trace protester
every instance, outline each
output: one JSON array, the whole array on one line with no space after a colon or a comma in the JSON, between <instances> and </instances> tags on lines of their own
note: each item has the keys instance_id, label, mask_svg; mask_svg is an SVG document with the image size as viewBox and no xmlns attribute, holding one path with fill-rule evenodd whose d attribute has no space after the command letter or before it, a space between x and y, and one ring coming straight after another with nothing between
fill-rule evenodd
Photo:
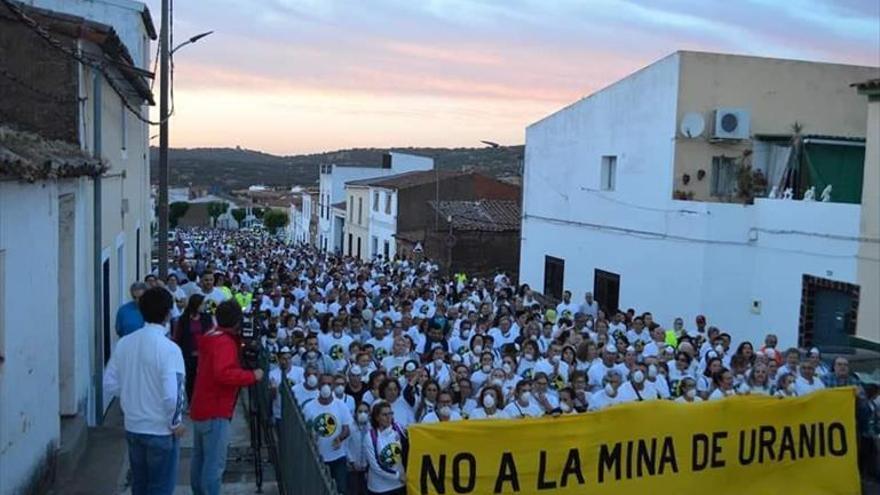
<instances>
[{"instance_id":1,"label":"protester","mask_svg":"<svg viewBox=\"0 0 880 495\"><path fill-rule=\"evenodd\" d=\"M356 419L379 404L393 413L394 423L405 434L410 425L455 421L557 416L611 408L627 402L671 400L690 408L693 403L745 394L789 397L802 396L824 387L823 378L836 385L851 384L850 378L818 371L824 367L818 349L777 351L780 339L769 333L760 349L698 316L693 321L681 315L662 321L650 312L605 307L589 293L577 304L567 289L561 300L543 304L527 286L513 286L506 273L486 277L444 276L433 262L398 256L365 261L321 251L309 246L286 244L264 234L199 230L198 257L195 269L186 267L185 279L196 280L200 272L201 293L222 302L227 296L219 285L227 286L236 304L255 318L259 339L270 362L270 387L273 399L273 417L280 421L279 395L285 375L296 404L305 411L323 406L348 410L350 438L337 450L319 435L323 458L339 479L346 470L351 481L343 488L357 494L358 478L368 465L360 448L370 449L363 437L366 427ZM387 471L374 472L375 479L387 479ZM324 384L329 386L330 396L322 399ZM369 485L371 490L397 487ZM211 315L210 304L202 310Z\"/></svg>"},{"instance_id":2,"label":"protester","mask_svg":"<svg viewBox=\"0 0 880 495\"><path fill-rule=\"evenodd\" d=\"M119 340L107 366L104 377L104 391L107 397L119 396L124 419L131 472L132 495L169 495L173 493L176 480L179 450L178 439L183 433L182 421L185 399L185 367L180 349L166 337L166 325L170 320L173 298L167 290L158 287L146 290L138 298L138 308L145 322L142 328L128 333Z\"/></svg>"},{"instance_id":3,"label":"protester","mask_svg":"<svg viewBox=\"0 0 880 495\"><path fill-rule=\"evenodd\" d=\"M219 495L222 478L226 465L227 448L230 440L230 421L233 416L237 395L240 388L251 385L263 378L263 369L245 370L239 365L238 339L242 318L241 307L234 301L225 301L217 306L215 314L217 326L203 335L199 346L200 354L190 415L193 422L193 449L190 474L192 491L197 495Z\"/></svg>"},{"instance_id":4,"label":"protester","mask_svg":"<svg viewBox=\"0 0 880 495\"><path fill-rule=\"evenodd\" d=\"M135 282L130 287L130 295L132 300L124 304L118 308L115 321L115 331L119 337L125 336L143 327L145 322L139 307L138 301L142 295L148 288L146 284L141 282Z\"/></svg>"},{"instance_id":5,"label":"protester","mask_svg":"<svg viewBox=\"0 0 880 495\"><path fill-rule=\"evenodd\" d=\"M318 398L310 401L303 407L303 416L316 436L318 451L321 459L327 467L341 494L346 494L348 485L348 471L345 442L352 430L353 424L353 418L344 403L333 396L333 376L325 374L321 378Z\"/></svg>"},{"instance_id":6,"label":"protester","mask_svg":"<svg viewBox=\"0 0 880 495\"><path fill-rule=\"evenodd\" d=\"M379 401L372 406L371 419L371 428L367 445L367 458L369 465L367 480L368 491L372 495L405 495L405 464L408 447L408 441L403 428L395 422L392 408L386 401Z\"/></svg>"}]
</instances>

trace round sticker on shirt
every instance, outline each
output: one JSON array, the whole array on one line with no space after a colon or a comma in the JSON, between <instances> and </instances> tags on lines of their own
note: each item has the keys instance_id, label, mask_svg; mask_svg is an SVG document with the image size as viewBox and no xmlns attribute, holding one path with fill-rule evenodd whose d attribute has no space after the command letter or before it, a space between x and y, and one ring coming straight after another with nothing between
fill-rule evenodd
<instances>
[{"instance_id":1,"label":"round sticker on shirt","mask_svg":"<svg viewBox=\"0 0 880 495\"><path fill-rule=\"evenodd\" d=\"M422 305L420 308L420 312L424 314L427 314L429 310L429 309L428 305Z\"/></svg>"},{"instance_id":2,"label":"round sticker on shirt","mask_svg":"<svg viewBox=\"0 0 880 495\"><path fill-rule=\"evenodd\" d=\"M521 375L521 378L528 380L531 380L533 376L533 368L528 368L530 369L526 369Z\"/></svg>"},{"instance_id":3,"label":"round sticker on shirt","mask_svg":"<svg viewBox=\"0 0 880 495\"><path fill-rule=\"evenodd\" d=\"M401 461L402 455L402 449L400 443L395 442L385 445L381 450L378 458L381 467L388 469L392 468Z\"/></svg>"},{"instance_id":4,"label":"round sticker on shirt","mask_svg":"<svg viewBox=\"0 0 880 495\"><path fill-rule=\"evenodd\" d=\"M388 353L386 349L381 347L377 347L375 351L376 356L377 360L381 360L388 355Z\"/></svg>"},{"instance_id":5,"label":"round sticker on shirt","mask_svg":"<svg viewBox=\"0 0 880 495\"><path fill-rule=\"evenodd\" d=\"M551 379L550 384L551 388L555 390L559 390L565 387L565 381L561 375L557 374Z\"/></svg>"},{"instance_id":6,"label":"round sticker on shirt","mask_svg":"<svg viewBox=\"0 0 880 495\"><path fill-rule=\"evenodd\" d=\"M344 358L344 350L342 346L338 344L331 346L329 354L333 360L340 360Z\"/></svg>"},{"instance_id":7,"label":"round sticker on shirt","mask_svg":"<svg viewBox=\"0 0 880 495\"><path fill-rule=\"evenodd\" d=\"M314 419L313 428L316 434L320 437L329 437L333 435L337 428L337 420L332 414L326 413L322 413Z\"/></svg>"},{"instance_id":8,"label":"round sticker on shirt","mask_svg":"<svg viewBox=\"0 0 880 495\"><path fill-rule=\"evenodd\" d=\"M392 377L397 378L399 378L401 374L401 366L396 366L392 368L390 372Z\"/></svg>"}]
</instances>

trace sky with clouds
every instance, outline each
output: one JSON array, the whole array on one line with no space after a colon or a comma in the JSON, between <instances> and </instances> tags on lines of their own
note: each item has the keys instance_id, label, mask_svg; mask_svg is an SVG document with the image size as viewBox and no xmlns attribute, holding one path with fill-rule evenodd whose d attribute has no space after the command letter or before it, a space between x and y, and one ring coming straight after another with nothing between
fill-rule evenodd
<instances>
[{"instance_id":1,"label":"sky with clouds","mask_svg":"<svg viewBox=\"0 0 880 495\"><path fill-rule=\"evenodd\" d=\"M174 15L175 42L209 29L216 34L175 54L175 115L171 120L172 147L240 146L284 155L355 147L410 146L479 146L482 139L507 144L522 144L526 125L676 50L701 50L880 66L880 0L356 0L177 0ZM158 26L161 0L147 0Z\"/></svg>"}]
</instances>

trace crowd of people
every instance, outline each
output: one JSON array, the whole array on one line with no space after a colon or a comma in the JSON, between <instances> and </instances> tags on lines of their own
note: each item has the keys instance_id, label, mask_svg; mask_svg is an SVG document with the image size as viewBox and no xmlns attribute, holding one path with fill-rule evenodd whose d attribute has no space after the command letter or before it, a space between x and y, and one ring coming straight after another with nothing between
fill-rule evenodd
<instances>
[{"instance_id":1,"label":"crowd of people","mask_svg":"<svg viewBox=\"0 0 880 495\"><path fill-rule=\"evenodd\" d=\"M211 315L218 304L232 299L259 324L261 343L271 362L268 378L273 398L273 418L282 421L279 387L289 386L316 438L318 451L342 493L404 493L407 427L419 423L582 414L630 402L667 400L684 403L719 400L736 395L764 395L782 398L802 396L827 387L855 385L861 395L862 434L876 435L877 411L876 389L866 394L841 356L828 366L817 349L779 348L773 333L757 343L740 340L700 315L690 324L677 317L666 327L648 311L608 311L588 293L577 303L567 290L558 304L549 304L526 285L513 285L505 273L489 278L470 278L461 273L445 277L431 261L377 258L370 262L324 253L306 246L292 246L266 234L203 230L179 234L194 239L196 259L174 261L165 285L176 301L175 323L168 333L183 351L189 395L200 356L200 341L213 325ZM148 276L147 286L164 283Z\"/></svg>"}]
</instances>

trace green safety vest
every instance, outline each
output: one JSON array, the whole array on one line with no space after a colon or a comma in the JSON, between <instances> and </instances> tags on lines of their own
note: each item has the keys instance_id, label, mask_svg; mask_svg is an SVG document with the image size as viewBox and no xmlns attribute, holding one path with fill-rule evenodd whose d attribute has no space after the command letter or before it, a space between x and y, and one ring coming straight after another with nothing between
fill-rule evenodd
<instances>
[{"instance_id":1,"label":"green safety vest","mask_svg":"<svg viewBox=\"0 0 880 495\"><path fill-rule=\"evenodd\" d=\"M253 294L249 292L243 292L235 294L235 299L240 306L244 309L248 308L251 304L253 299Z\"/></svg>"}]
</instances>

